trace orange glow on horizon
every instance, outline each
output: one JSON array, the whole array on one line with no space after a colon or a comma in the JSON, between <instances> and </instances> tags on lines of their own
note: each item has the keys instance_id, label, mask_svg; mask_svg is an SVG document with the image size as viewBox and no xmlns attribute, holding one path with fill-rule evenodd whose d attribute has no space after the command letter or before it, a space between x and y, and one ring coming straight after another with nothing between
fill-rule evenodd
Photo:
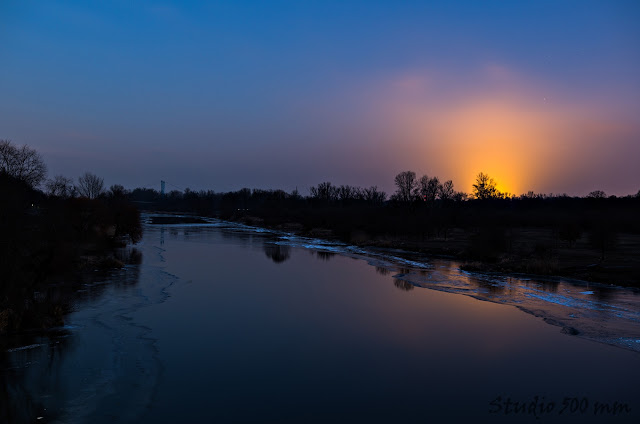
<instances>
[{"instance_id":1,"label":"orange glow on horizon","mask_svg":"<svg viewBox=\"0 0 640 424\"><path fill-rule=\"evenodd\" d=\"M533 182L541 177L545 167L545 159L551 155L550 146L545 140L549 140L551 134L548 125L548 118L532 108L526 108L511 99L485 100L468 99L465 103L448 109L418 111L410 120L415 132L414 136L419 150L424 157L437 160L449 176L458 182L458 190L470 192L478 172L484 172L494 179L499 191L518 195L529 190Z\"/></svg>"},{"instance_id":2,"label":"orange glow on horizon","mask_svg":"<svg viewBox=\"0 0 640 424\"><path fill-rule=\"evenodd\" d=\"M483 172L493 178L500 192L520 195L531 191L547 193L557 192L580 176L587 175L603 160L622 150L637 128L619 122L606 111L592 105L586 105L578 101L571 102L557 93L560 100L546 98L543 94L548 88L528 81L504 67L488 66L466 87L457 86L458 78L430 74L423 77L405 75L390 84L390 88L379 101L381 120L391 121L390 129L402 168L411 168L419 175L438 176L442 181L452 179L456 190L470 193L477 174Z\"/></svg>"}]
</instances>

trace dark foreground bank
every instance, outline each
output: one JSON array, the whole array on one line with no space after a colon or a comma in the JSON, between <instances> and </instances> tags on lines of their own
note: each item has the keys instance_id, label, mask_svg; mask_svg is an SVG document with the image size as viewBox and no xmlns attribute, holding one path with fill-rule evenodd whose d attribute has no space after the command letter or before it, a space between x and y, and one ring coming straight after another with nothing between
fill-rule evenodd
<instances>
[{"instance_id":1,"label":"dark foreground bank","mask_svg":"<svg viewBox=\"0 0 640 424\"><path fill-rule=\"evenodd\" d=\"M6 174L0 172L0 192L3 198L3 205L0 211L0 232L2 239L0 246L0 334L35 329L45 329L62 325L64 316L71 310L76 286L83 278L80 274L97 270L123 267L125 262L135 261L135 253L118 250L128 243L136 242L143 236L139 211L125 198L61 198L49 196Z\"/></svg>"}]
</instances>

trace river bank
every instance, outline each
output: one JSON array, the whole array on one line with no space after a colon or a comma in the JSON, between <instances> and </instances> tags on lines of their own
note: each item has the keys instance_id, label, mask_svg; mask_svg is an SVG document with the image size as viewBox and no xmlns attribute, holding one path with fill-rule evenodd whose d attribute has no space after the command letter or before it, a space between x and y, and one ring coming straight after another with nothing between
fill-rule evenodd
<instances>
[{"instance_id":1,"label":"river bank","mask_svg":"<svg viewBox=\"0 0 640 424\"><path fill-rule=\"evenodd\" d=\"M245 237L257 237L265 239L264 254L276 263L287 262L291 255L291 249L300 248L311 251L325 261L337 255L364 260L381 274L392 276L397 287L406 290L423 288L468 296L493 303L512 305L560 329L564 333L640 352L640 333L637 325L640 321L640 292L637 288L593 282L557 276L535 276L530 274L504 273L465 270L462 262L450 257L436 257L390 247L360 246L335 239L312 237L308 234L280 229L268 229L247 224L202 217L161 215L144 217L145 222L153 227L166 229L171 234L198 232L207 229L230 233ZM602 321L603 313L609 318Z\"/></svg>"},{"instance_id":2,"label":"river bank","mask_svg":"<svg viewBox=\"0 0 640 424\"><path fill-rule=\"evenodd\" d=\"M131 199L148 211L160 210L177 213L191 213L314 237L336 240L355 245L395 248L433 256L455 258L464 262L465 269L485 272L520 273L549 276L562 276L603 283L640 287L640 196L572 197L565 195L532 195L495 199L439 199L432 201L400 201L395 198L323 197L318 195L302 196L296 191L290 194L280 190L243 189L229 193L202 192L174 193L168 197L152 192L131 192Z\"/></svg>"},{"instance_id":3,"label":"river bank","mask_svg":"<svg viewBox=\"0 0 640 424\"><path fill-rule=\"evenodd\" d=\"M44 330L63 325L65 316L73 309L73 299L78 283L85 279L85 275L96 271L121 268L133 258L121 251L127 244L136 242L142 237L139 211L124 198L108 197L94 199L47 196L19 181L5 175L0 175L0 188L7 202L0 210L0 233L3 237L0 247L0 271L2 278L0 285L0 335L19 332Z\"/></svg>"},{"instance_id":4,"label":"river bank","mask_svg":"<svg viewBox=\"0 0 640 424\"><path fill-rule=\"evenodd\" d=\"M595 249L588 234L583 234L569 244L558 239L555 229L526 227L496 228L483 228L473 231L457 228L448 228L446 235L418 236L412 235L372 234L360 229L349 231L336 231L333 225L311 228L301 222L266 222L263 218L243 214L225 217L232 221L292 233L300 236L335 240L363 247L368 246L403 250L411 254L419 254L432 257L457 259L464 270L505 275L514 274L524 274L532 276L572 278L585 281L633 287L640 287L640 235L629 233L616 234L615 247L611 246L604 257L601 249Z\"/></svg>"}]
</instances>

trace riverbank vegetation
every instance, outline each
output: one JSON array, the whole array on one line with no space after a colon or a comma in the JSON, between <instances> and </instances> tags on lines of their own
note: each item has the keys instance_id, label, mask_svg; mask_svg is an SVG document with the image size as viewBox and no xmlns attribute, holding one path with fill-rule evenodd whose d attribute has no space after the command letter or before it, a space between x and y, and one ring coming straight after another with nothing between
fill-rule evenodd
<instances>
[{"instance_id":1,"label":"riverbank vegetation","mask_svg":"<svg viewBox=\"0 0 640 424\"><path fill-rule=\"evenodd\" d=\"M640 286L640 193L620 197L607 195L599 189L584 197L535 193L531 192L517 196L497 190L495 181L486 173L479 173L470 193L456 191L451 180L442 182L438 177L418 176L413 172L405 171L394 177L396 191L389 196L375 186L366 188L323 182L309 189L309 195L303 196L297 190L290 193L280 190L243 189L225 193L210 191L175 190L163 195L155 190L139 188L126 193L141 209L192 213L294 232L311 237L332 238L353 244L405 249L430 255L453 257L464 261L464 268L478 271L565 276L608 283Z\"/></svg>"},{"instance_id":2,"label":"riverbank vegetation","mask_svg":"<svg viewBox=\"0 0 640 424\"><path fill-rule=\"evenodd\" d=\"M116 248L139 240L142 234L139 210L175 212L214 217L292 232L306 236L339 240L356 245L385 247L461 259L466 269L479 271L567 276L590 281L640 286L640 193L619 197L597 190L584 197L532 193L516 196L498 191L496 183L488 174L479 173L470 193L456 190L452 181L405 171L394 177L395 192L389 195L375 186L359 187L323 182L309 188L307 196L295 191L249 189L227 192L176 190L166 193L146 188L126 189L121 185L113 185L107 189L100 177L88 172L75 180L59 174L48 179L46 166L36 150L0 140L0 191L4 200L0 212L0 268L3 277L0 286L0 333L58 325L70 307L69 301L50 289L52 282L70 281L78 270L120 267L124 262L114 254Z\"/></svg>"},{"instance_id":3,"label":"riverbank vegetation","mask_svg":"<svg viewBox=\"0 0 640 424\"><path fill-rule=\"evenodd\" d=\"M0 334L28 329L47 328L62 324L63 317L71 308L69 296L61 296L60 286L72 283L80 270L123 267L123 259L117 257L115 250L129 242L137 242L142 234L139 212L124 195L124 191L112 190L90 197L76 189L70 180L60 176L45 182L46 166L38 154L26 146L18 147L7 141L0 141L0 190L3 205L0 209L0 271L1 275L0 294ZM40 185L49 188L49 194L39 190Z\"/></svg>"}]
</instances>

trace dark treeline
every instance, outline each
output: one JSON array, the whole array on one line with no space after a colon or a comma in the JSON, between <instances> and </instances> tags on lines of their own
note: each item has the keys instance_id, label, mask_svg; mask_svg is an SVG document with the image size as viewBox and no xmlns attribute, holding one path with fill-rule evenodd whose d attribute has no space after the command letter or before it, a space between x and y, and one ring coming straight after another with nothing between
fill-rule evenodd
<instances>
[{"instance_id":1,"label":"dark treeline","mask_svg":"<svg viewBox=\"0 0 640 424\"><path fill-rule=\"evenodd\" d=\"M397 190L391 197L376 187L363 188L346 185L338 186L326 181L310 188L310 194L304 197L296 191L289 193L282 190L242 189L237 191L221 193L211 191L174 190L164 195L155 190L138 188L124 192L126 196L141 209L175 212L187 212L227 219L257 219L269 226L290 222L301 224L308 229L319 227L330 228L342 238L362 229L373 235L387 234L416 236L420 238L445 237L454 228L463 228L474 232L486 227L511 227L554 228L559 239L571 244L584 232L594 231L604 226L613 231L640 234L640 222L637 218L640 207L640 193L623 197L607 196L601 191L595 191L584 197L538 194L531 192L518 196L506 195L495 190L495 184L484 173L479 175L471 195L454 191L452 182L439 183L438 177L420 179L407 183L406 172L396 177Z\"/></svg>"},{"instance_id":2,"label":"dark treeline","mask_svg":"<svg viewBox=\"0 0 640 424\"><path fill-rule=\"evenodd\" d=\"M64 314L64 304L47 298L42 288L51 277L84 267L96 268L122 265L110 252L127 240L136 242L142 235L138 210L177 212L210 216L289 231L308 236L338 239L353 244L396 248L463 259L468 269L565 275L600 281L636 284L640 281L640 193L623 197L609 196L597 189L585 197L529 193L519 196L499 192L493 179L482 173L478 174L470 194L455 190L453 182L405 171L395 177L395 192L389 195L376 187L359 187L323 182L309 189L308 195L280 190L243 189L224 193L211 191L175 190L165 194L148 188L125 189L121 184L105 188L102 178L88 172L74 180L59 174L46 180L46 167L38 153L26 146L19 147L0 139L0 186L3 203L0 209L0 230L3 236L0 246L0 264L3 274L0 290L0 332L21 328L50 325Z\"/></svg>"},{"instance_id":3,"label":"dark treeline","mask_svg":"<svg viewBox=\"0 0 640 424\"><path fill-rule=\"evenodd\" d=\"M390 197L376 187L364 188L324 182L310 188L308 196L302 196L296 191L246 189L224 193L209 191L175 190L164 195L152 189L136 189L126 193L129 198L143 209L193 213L293 231L310 236L333 237L350 243L401 248L433 254L447 255L467 260L467 268L545 274L563 274L588 279L633 283L640 282L640 266L634 258L640 257L640 193L622 197L606 196L604 192L597 190L584 197L530 193L517 196L499 192L493 179L483 173L478 174L470 194L455 191L452 181L440 182L439 177L416 177L415 173L406 170L395 177L396 190Z\"/></svg>"},{"instance_id":4,"label":"dark treeline","mask_svg":"<svg viewBox=\"0 0 640 424\"><path fill-rule=\"evenodd\" d=\"M90 186L84 177L91 174L87 174L79 179L78 186L73 188L53 183L71 183L60 176L45 182L46 166L38 154L27 146L17 147L7 141L0 141L0 190L2 201L0 212L0 280L0 334L30 328L46 328L61 324L63 316L70 309L70 300L59 293L66 292L54 286L74 279L70 275L84 269L122 267L122 259L115 256L115 248L124 246L128 241L137 242L142 234L139 211L122 192L114 191L94 196L82 190ZM48 188L46 193L38 189L42 185Z\"/></svg>"}]
</instances>

